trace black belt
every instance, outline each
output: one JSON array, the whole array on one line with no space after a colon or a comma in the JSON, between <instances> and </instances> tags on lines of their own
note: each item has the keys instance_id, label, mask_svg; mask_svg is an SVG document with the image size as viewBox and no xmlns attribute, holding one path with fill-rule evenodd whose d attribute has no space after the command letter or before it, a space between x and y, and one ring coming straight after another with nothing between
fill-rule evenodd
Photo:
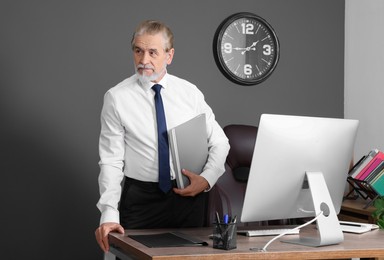
<instances>
[{"instance_id":1,"label":"black belt","mask_svg":"<svg viewBox=\"0 0 384 260\"><path fill-rule=\"evenodd\" d=\"M142 181L128 177L125 177L125 182L128 183L133 183L133 184L144 188L148 187L149 188L158 187L159 183L157 182L152 182ZM172 182L171 183L172 187L177 187L177 184L175 179L170 181Z\"/></svg>"}]
</instances>

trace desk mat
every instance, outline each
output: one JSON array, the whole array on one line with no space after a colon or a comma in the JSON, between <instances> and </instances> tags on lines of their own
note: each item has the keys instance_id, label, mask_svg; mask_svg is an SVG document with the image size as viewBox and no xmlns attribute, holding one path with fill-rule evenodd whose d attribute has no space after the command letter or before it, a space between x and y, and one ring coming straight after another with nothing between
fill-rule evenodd
<instances>
[{"instance_id":1,"label":"desk mat","mask_svg":"<svg viewBox=\"0 0 384 260\"><path fill-rule=\"evenodd\" d=\"M172 247L195 246L207 246L208 243L199 239L193 237L179 232L167 232L165 233L156 234L136 235L129 235L127 236L147 246L152 248L159 247Z\"/></svg>"}]
</instances>

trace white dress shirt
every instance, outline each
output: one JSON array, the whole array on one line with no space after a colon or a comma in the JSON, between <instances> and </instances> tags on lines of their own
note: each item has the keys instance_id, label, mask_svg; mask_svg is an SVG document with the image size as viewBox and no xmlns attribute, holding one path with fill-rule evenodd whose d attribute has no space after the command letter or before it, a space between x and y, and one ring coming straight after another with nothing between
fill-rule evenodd
<instances>
[{"instance_id":1,"label":"white dress shirt","mask_svg":"<svg viewBox=\"0 0 384 260\"><path fill-rule=\"evenodd\" d=\"M154 101L154 92L151 88L153 83L142 85L135 74L107 91L104 97L104 103L101 114L101 131L99 143L100 165L99 185L100 197L97 206L101 212L101 218L100 223L111 222L119 223L118 205L121 194L121 185L124 175L142 181L158 182L157 128L156 121L156 113ZM212 188L225 169L224 165L229 149L228 139L217 122L211 109L205 101L202 93L196 86L184 80L167 73L159 83L163 86L161 93L166 117L167 129L172 128L202 113L206 113L209 154L208 160L201 174ZM172 180L175 176L171 155L170 162Z\"/></svg>"}]
</instances>

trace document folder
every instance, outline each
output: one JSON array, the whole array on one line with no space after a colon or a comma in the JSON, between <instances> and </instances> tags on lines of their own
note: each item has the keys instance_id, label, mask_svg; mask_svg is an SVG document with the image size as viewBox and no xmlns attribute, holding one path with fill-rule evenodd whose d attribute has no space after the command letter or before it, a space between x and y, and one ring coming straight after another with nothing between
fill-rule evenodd
<instances>
[{"instance_id":1,"label":"document folder","mask_svg":"<svg viewBox=\"0 0 384 260\"><path fill-rule=\"evenodd\" d=\"M173 128L168 131L170 148L173 160L173 165L175 170L176 180L178 188L182 189L190 184L189 179L181 173L182 169L188 170L197 174L201 173L207 161L208 155L208 148L206 124L206 119L205 114L201 114L186 122Z\"/></svg>"},{"instance_id":2,"label":"document folder","mask_svg":"<svg viewBox=\"0 0 384 260\"><path fill-rule=\"evenodd\" d=\"M172 247L195 246L207 246L208 243L199 239L193 237L179 232L168 232L159 234L137 235L129 235L129 237L151 248L162 247Z\"/></svg>"}]
</instances>

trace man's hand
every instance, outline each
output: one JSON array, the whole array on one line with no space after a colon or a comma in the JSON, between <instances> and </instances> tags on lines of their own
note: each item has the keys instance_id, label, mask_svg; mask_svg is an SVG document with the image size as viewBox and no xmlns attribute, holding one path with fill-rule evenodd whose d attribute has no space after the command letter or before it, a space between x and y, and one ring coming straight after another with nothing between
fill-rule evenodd
<instances>
[{"instance_id":1,"label":"man's hand","mask_svg":"<svg viewBox=\"0 0 384 260\"><path fill-rule=\"evenodd\" d=\"M124 229L120 224L116 223L103 223L96 229L95 233L96 239L100 247L104 252L108 252L109 251L108 234L113 231L116 231L122 234L124 234Z\"/></svg>"},{"instance_id":2,"label":"man's hand","mask_svg":"<svg viewBox=\"0 0 384 260\"><path fill-rule=\"evenodd\" d=\"M183 189L173 188L173 191L177 194L181 195L182 196L195 196L200 193L209 188L209 184L207 180L203 177L199 175L184 169L183 168L182 172L184 175L188 177L190 181L190 185Z\"/></svg>"}]
</instances>

